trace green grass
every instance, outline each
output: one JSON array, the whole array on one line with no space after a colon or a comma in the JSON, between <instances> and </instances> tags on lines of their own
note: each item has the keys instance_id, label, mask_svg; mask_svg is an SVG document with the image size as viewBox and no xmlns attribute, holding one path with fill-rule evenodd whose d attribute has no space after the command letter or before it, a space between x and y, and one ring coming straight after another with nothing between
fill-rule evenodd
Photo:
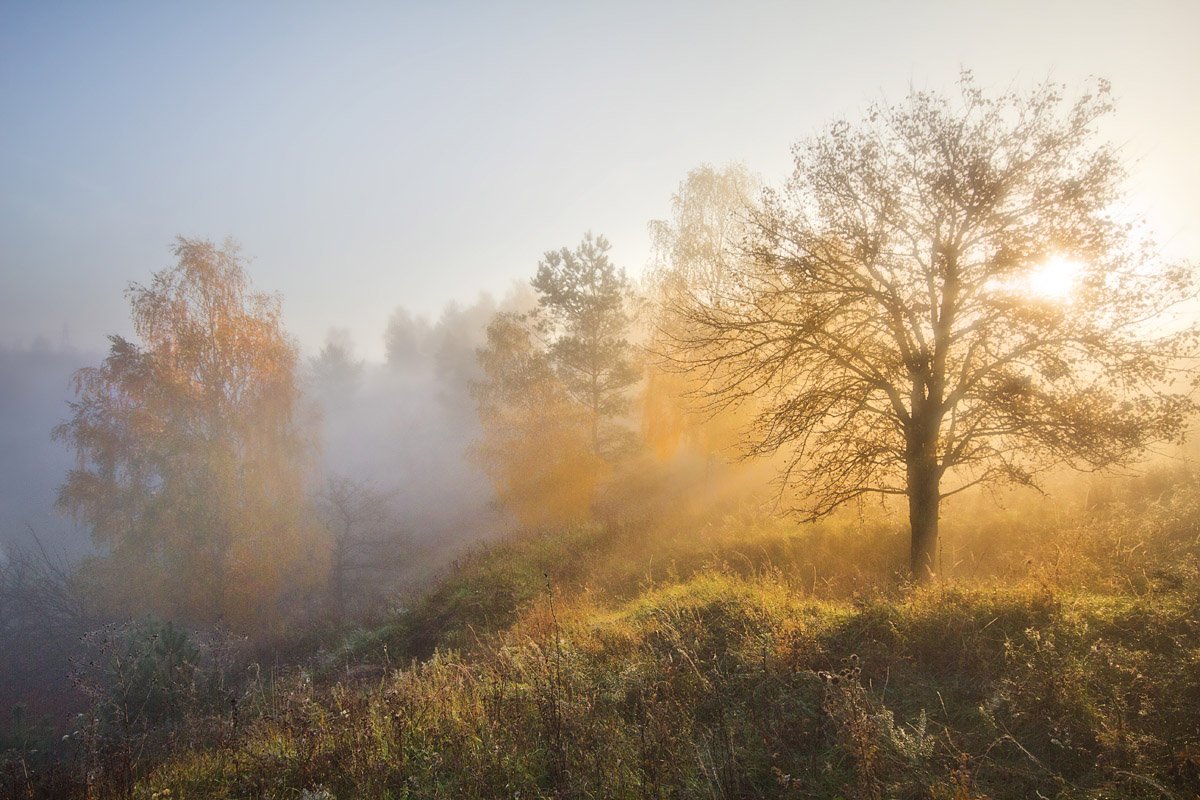
<instances>
[{"instance_id":1,"label":"green grass","mask_svg":"<svg viewBox=\"0 0 1200 800\"><path fill-rule=\"evenodd\" d=\"M538 798L946 798L1182 798L1200 795L1200 597L1197 492L1175 484L1149 502L1116 500L1083 513L978 512L945 532L956 553L969 553L950 580L917 588L903 581L904 537L887 518L847 518L804 527L756 514L731 515L697 524L581 526L520 537L464 555L434 588L402 614L319 641L324 657L300 658L294 670L242 685L236 716L220 708L196 717L163 758L141 762L135 798Z\"/></svg>"},{"instance_id":2,"label":"green grass","mask_svg":"<svg viewBox=\"0 0 1200 800\"><path fill-rule=\"evenodd\" d=\"M547 596L530 603L513 627L471 653L441 652L370 687L294 685L279 711L259 719L223 748L193 750L167 762L142 781L142 796L169 787L175 797L297 797L302 789L338 797L1037 797L1183 797L1199 792L1200 595L1178 590L1135 597L1049 591L1035 584L1003 587L936 587L909 592L901 600L817 601L772 576L747 577L720 571L703 571L611 607Z\"/></svg>"}]
</instances>

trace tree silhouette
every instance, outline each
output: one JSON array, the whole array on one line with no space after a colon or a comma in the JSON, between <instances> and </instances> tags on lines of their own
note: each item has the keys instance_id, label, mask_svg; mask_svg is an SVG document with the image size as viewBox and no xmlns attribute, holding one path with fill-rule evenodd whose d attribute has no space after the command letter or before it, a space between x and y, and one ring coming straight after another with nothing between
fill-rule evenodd
<instances>
[{"instance_id":1,"label":"tree silhouette","mask_svg":"<svg viewBox=\"0 0 1200 800\"><path fill-rule=\"evenodd\" d=\"M310 359L308 373L308 388L321 402L326 409L351 400L360 389L363 380L364 360L355 357L355 348L348 330L341 328L331 328L327 333L324 344L317 356Z\"/></svg>"},{"instance_id":2,"label":"tree silhouette","mask_svg":"<svg viewBox=\"0 0 1200 800\"><path fill-rule=\"evenodd\" d=\"M784 484L798 488L797 512L814 519L867 492L898 495L908 500L912 573L921 580L934 574L940 500L977 484L1002 481L1035 486L1039 474L1058 465L1097 469L1130 462L1153 440L1178 437L1194 404L1174 384L1177 359L1194 354L1195 326L1169 323L1169 309L1193 292L1189 270L1160 264L1155 252L1115 210L1124 172L1112 147L1096 143L1098 122L1113 110L1106 82L1071 103L1057 85L988 97L964 74L959 99L918 91L895 105L875 104L859 125L841 121L794 149L795 171L783 191L765 193L762 206L745 211L750 233L718 282L677 284L663 307L670 341L665 354L676 369L698 370L707 382L700 393L715 407L752 398L763 405L751 430L750 454L785 453ZM1038 284L1055 263L1060 269L1053 287Z\"/></svg>"},{"instance_id":3,"label":"tree silhouette","mask_svg":"<svg viewBox=\"0 0 1200 800\"><path fill-rule=\"evenodd\" d=\"M628 389L639 377L632 362L627 337L629 321L625 308L629 287L625 273L614 266L608 256L610 245L604 236L593 236L589 231L574 251L567 248L546 252L531 283L538 294L539 308L534 316L535 328L546 340L550 362L559 380L574 400L587 409L590 418L592 449L598 455L610 459L622 449L627 437L615 421L628 409Z\"/></svg>"},{"instance_id":4,"label":"tree silhouette","mask_svg":"<svg viewBox=\"0 0 1200 800\"><path fill-rule=\"evenodd\" d=\"M330 562L329 567L329 597L331 610L337 620L344 619L348 611L374 591L381 589L379 578L392 577L410 564L412 557L412 544L399 531L400 526L391 507L394 492L380 490L368 482L339 475L330 475L317 497L317 506L329 531ZM374 579L368 578L368 573L374 573Z\"/></svg>"}]
</instances>

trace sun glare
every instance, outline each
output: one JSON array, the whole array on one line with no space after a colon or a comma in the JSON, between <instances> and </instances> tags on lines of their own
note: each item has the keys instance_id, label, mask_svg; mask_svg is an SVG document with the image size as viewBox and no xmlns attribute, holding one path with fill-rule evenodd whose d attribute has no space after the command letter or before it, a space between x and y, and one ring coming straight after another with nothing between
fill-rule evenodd
<instances>
[{"instance_id":1,"label":"sun glare","mask_svg":"<svg viewBox=\"0 0 1200 800\"><path fill-rule=\"evenodd\" d=\"M1023 288L1030 294L1040 299L1069 302L1082 269L1081 263L1056 255L1028 274Z\"/></svg>"}]
</instances>

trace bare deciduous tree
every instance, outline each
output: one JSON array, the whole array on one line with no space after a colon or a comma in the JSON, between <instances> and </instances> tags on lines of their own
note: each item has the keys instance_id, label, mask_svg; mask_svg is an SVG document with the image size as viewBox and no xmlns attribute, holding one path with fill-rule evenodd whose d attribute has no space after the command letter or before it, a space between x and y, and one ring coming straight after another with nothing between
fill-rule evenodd
<instances>
[{"instance_id":1,"label":"bare deciduous tree","mask_svg":"<svg viewBox=\"0 0 1200 800\"><path fill-rule=\"evenodd\" d=\"M412 556L411 543L398 532L399 524L390 506L394 493L379 489L367 482L334 475L329 477L317 500L330 534L330 592L333 611L338 619L343 619L354 598L362 599L367 593L364 577L369 572L387 575L397 573L407 566Z\"/></svg>"},{"instance_id":2,"label":"bare deciduous tree","mask_svg":"<svg viewBox=\"0 0 1200 800\"><path fill-rule=\"evenodd\" d=\"M917 91L898 104L876 104L858 126L841 121L795 148L795 172L783 191L765 193L762 206L746 210L751 232L717 285L677 284L664 306L671 364L707 376L703 396L716 407L754 397L760 406L749 449L752 454L787 453L784 483L799 488L797 510L814 519L867 492L906 497L911 527L911 569L919 580L934 574L940 500L977 484L1002 481L1036 486L1037 475L1054 466L1103 468L1128 462L1154 440L1178 437L1193 403L1173 383L1179 359L1194 354L1195 326L1168 323L1169 310L1193 293L1190 270L1160 264L1155 252L1116 211L1124 171L1112 147L1096 143L1096 123L1112 111L1107 83L1069 103L1058 85L988 97L965 74L959 99Z\"/></svg>"}]
</instances>

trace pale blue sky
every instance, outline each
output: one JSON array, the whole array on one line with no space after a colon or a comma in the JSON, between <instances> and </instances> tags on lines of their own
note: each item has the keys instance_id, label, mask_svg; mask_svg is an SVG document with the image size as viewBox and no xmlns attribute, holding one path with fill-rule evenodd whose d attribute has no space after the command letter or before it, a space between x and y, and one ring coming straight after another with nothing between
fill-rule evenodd
<instances>
[{"instance_id":1,"label":"pale blue sky","mask_svg":"<svg viewBox=\"0 0 1200 800\"><path fill-rule=\"evenodd\" d=\"M122 288L171 263L168 248L175 234L241 239L257 286L284 294L287 325L311 351L331 325L350 328L362 352L378 358L387 317L398 304L433 315L449 300L471 301L482 289L496 293L531 274L542 251L575 243L589 227L610 237L618 261L638 274L648 258L646 221L665 214L671 192L691 167L740 160L774 183L786 177L790 145L839 115L854 118L873 98L901 96L909 85L947 89L966 65L986 88L1034 84L1048 75L1074 86L1093 74L1112 79L1120 107L1110 132L1133 162L1132 191L1171 253L1200 259L1200 47L1200 2L1040 2L811 3L216 3L0 3L0 344L58 337L66 324L75 345L97 347L107 333L129 330Z\"/></svg>"}]
</instances>

